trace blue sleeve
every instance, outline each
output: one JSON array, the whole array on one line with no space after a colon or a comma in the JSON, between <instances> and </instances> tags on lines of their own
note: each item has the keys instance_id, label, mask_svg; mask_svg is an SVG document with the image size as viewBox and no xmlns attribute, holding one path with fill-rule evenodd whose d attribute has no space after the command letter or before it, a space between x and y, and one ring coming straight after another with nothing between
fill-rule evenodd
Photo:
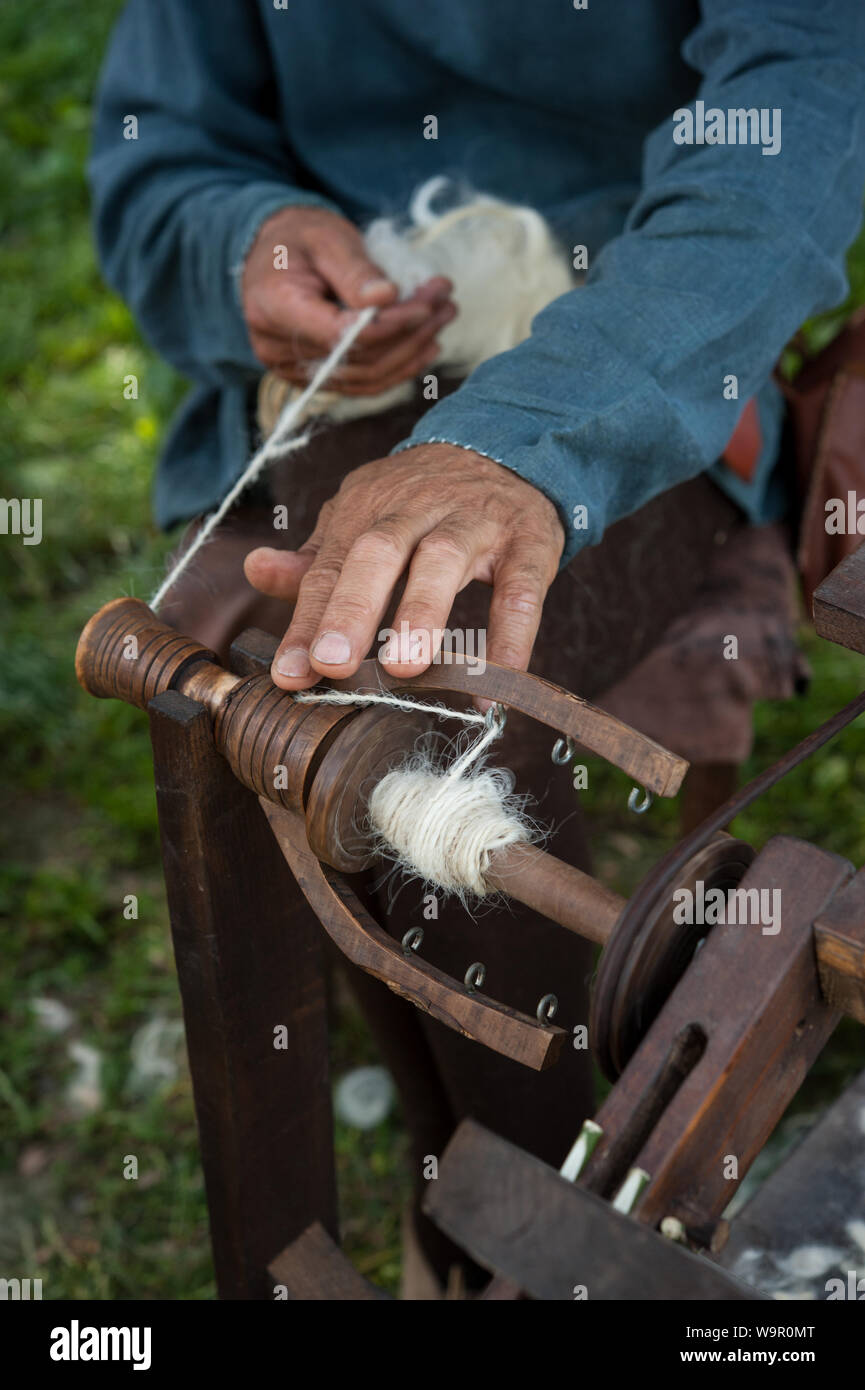
<instances>
[{"instance_id":1,"label":"blue sleeve","mask_svg":"<svg viewBox=\"0 0 865 1390\"><path fill-rule=\"evenodd\" d=\"M237 275L263 221L279 208L293 204L334 206L327 200L298 186L296 167L280 128L269 55L256 6L248 0L222 0L215 6L196 0L130 0L115 30L104 67L98 96L90 172L98 249L106 278L127 302L153 345L188 377L221 386L262 370L252 353L240 306Z\"/></svg>"},{"instance_id":2,"label":"blue sleeve","mask_svg":"<svg viewBox=\"0 0 865 1390\"><path fill-rule=\"evenodd\" d=\"M840 301L847 290L843 258L859 227L865 181L865 3L850 0L702 0L700 23L684 44L683 57L702 77L697 96L707 108L780 110L780 150L763 155L760 144L676 144L673 114L646 140L641 190L621 234L606 244L584 286L561 297L535 319L529 340L478 368L464 385L425 416L401 448L425 441L453 442L495 458L537 486L557 504L568 536L563 564L583 545L597 543L608 526L668 488L707 469L723 453L746 401L766 382L785 343L805 318ZM577 504L588 508L588 528L577 532L570 522ZM738 377L738 400L724 399L724 377Z\"/></svg>"}]
</instances>

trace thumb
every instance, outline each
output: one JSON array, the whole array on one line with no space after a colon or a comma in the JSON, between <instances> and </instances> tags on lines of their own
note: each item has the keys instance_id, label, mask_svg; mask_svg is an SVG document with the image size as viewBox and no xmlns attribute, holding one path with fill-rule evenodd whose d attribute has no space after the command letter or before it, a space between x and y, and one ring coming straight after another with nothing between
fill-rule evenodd
<instances>
[{"instance_id":1,"label":"thumb","mask_svg":"<svg viewBox=\"0 0 865 1390\"><path fill-rule=\"evenodd\" d=\"M398 287L367 254L362 237L350 223L336 229L329 229L326 236L319 236L311 250L312 259L317 269L345 306L358 309L369 306L383 307L392 303L398 298Z\"/></svg>"},{"instance_id":2,"label":"thumb","mask_svg":"<svg viewBox=\"0 0 865 1390\"><path fill-rule=\"evenodd\" d=\"M281 551L268 547L260 547L249 552L245 558L243 566L246 579L258 591L270 597L291 602L296 600L301 580L315 558L315 549L295 551Z\"/></svg>"}]
</instances>

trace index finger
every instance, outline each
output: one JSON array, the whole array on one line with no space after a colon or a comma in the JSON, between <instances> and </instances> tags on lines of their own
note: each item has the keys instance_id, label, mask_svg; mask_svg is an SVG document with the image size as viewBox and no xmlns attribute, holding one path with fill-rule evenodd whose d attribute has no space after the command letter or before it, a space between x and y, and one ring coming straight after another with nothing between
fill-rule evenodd
<instances>
[{"instance_id":1,"label":"index finger","mask_svg":"<svg viewBox=\"0 0 865 1390\"><path fill-rule=\"evenodd\" d=\"M359 347L373 347L382 345L390 340L405 337L429 322L447 303L453 283L444 276L435 276L416 289L412 295L394 304L379 309L374 320L358 336L355 343Z\"/></svg>"},{"instance_id":2,"label":"index finger","mask_svg":"<svg viewBox=\"0 0 865 1390\"><path fill-rule=\"evenodd\" d=\"M346 309L326 297L312 285L296 283L285 287L282 305L274 304L271 310L282 307L285 319L285 340L292 343L304 337L322 348L332 348L361 311ZM446 300L451 283L443 277L435 277L409 298L396 304L379 309L373 321L355 339L357 346L376 346L412 332L428 321ZM270 336L280 337L278 327L275 323L270 330Z\"/></svg>"}]
</instances>

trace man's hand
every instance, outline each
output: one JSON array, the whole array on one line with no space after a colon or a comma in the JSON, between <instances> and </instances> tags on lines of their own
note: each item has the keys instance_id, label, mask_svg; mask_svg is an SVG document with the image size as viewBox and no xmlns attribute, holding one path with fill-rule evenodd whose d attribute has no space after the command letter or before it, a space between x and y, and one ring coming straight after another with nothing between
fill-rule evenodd
<instances>
[{"instance_id":1,"label":"man's hand","mask_svg":"<svg viewBox=\"0 0 865 1390\"><path fill-rule=\"evenodd\" d=\"M246 261L242 279L243 310L253 350L261 363L294 384L307 385L314 365L325 357L360 309L373 305L380 308L375 320L359 335L346 359L327 384L345 395L375 395L417 375L439 355L436 334L458 312L449 298L452 283L444 277L433 277L407 299L397 304L398 289L368 257L361 235L349 221L326 209L294 207L280 210L263 224Z\"/></svg>"},{"instance_id":2,"label":"man's hand","mask_svg":"<svg viewBox=\"0 0 865 1390\"><path fill-rule=\"evenodd\" d=\"M564 531L554 506L540 491L509 470L479 454L450 445L424 444L359 467L347 475L335 497L323 506L313 533L298 551L252 550L244 570L251 584L268 595L296 602L293 618L274 659L271 677L283 689L296 690L314 685L321 676L344 678L354 673L371 648L398 580L407 570L407 582L392 625L397 633L408 633L407 640L379 657L387 671L404 678L426 668L430 661L417 658L419 653L436 655L433 634L446 628L455 595L474 579L492 585L486 655L491 661L526 670L540 621L543 601L556 573L564 544ZM425 633L424 644L413 634Z\"/></svg>"}]
</instances>

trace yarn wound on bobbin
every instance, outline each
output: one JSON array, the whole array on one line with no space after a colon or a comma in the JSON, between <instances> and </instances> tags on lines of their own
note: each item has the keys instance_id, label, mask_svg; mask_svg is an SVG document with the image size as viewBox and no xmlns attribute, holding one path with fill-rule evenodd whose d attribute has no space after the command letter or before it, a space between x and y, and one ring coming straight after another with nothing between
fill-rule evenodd
<instances>
[{"instance_id":1,"label":"yarn wound on bobbin","mask_svg":"<svg viewBox=\"0 0 865 1390\"><path fill-rule=\"evenodd\" d=\"M302 703L385 704L404 709L421 709L442 717L483 724L483 733L449 766L442 766L427 749L419 749L407 760L384 775L371 792L368 803L368 820L382 854L393 859L400 870L466 902L469 897L482 898L496 891L485 877L494 853L516 844L533 842L541 837L538 827L525 815L526 797L514 794L514 775L506 769L484 767L483 756L505 727L505 713L500 705L492 705L486 715L434 705L422 705L384 692L378 695L336 691L298 691L294 698Z\"/></svg>"}]
</instances>

